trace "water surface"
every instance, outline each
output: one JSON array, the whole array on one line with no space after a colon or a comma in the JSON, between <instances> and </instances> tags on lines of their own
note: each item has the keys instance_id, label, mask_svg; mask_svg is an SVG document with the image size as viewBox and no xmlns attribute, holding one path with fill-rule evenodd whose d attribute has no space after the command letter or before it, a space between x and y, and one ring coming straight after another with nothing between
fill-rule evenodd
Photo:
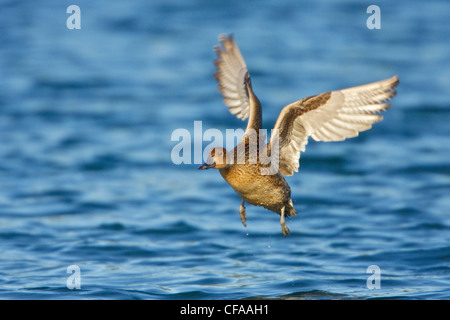
<instances>
[{"instance_id":1,"label":"water surface","mask_svg":"<svg viewBox=\"0 0 450 320\"><path fill-rule=\"evenodd\" d=\"M232 1L225 5L207 1L140 1L120 2L79 0L76 4L81 8L81 30L68 30L66 25L68 1L3 1L0 7L0 299L232 299L255 298L306 299L449 299L450 278L450 163L449 159L450 75L450 30L447 26L450 4L446 1L412 1L381 2L381 30L368 30L366 24L368 2L352 1ZM337 143L309 143L301 159L300 173L287 178L298 215L287 220L292 235L282 237L278 216L262 208L247 206L247 229L242 226L238 213L240 199L215 171L197 171L197 164L173 165L171 133L178 128L193 130L194 121L202 120L203 130L214 127L222 131L245 127L245 123L228 114L213 78L214 49L218 34L233 32L249 67L255 92L263 104L265 128L271 129L283 105L303 97L378 80L397 74L401 80L397 95L383 122L354 139ZM381 289L368 290L366 268L376 264L381 270ZM67 288L67 269L70 265L81 267L81 290Z\"/></svg>"}]
</instances>

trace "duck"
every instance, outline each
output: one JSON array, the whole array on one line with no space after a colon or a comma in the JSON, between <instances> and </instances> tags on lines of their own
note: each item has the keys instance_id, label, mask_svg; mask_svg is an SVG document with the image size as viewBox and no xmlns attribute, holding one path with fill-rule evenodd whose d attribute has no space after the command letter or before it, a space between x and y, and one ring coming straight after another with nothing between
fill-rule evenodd
<instances>
[{"instance_id":1,"label":"duck","mask_svg":"<svg viewBox=\"0 0 450 320\"><path fill-rule=\"evenodd\" d=\"M344 89L326 92L301 99L283 106L268 140L262 128L262 111L261 104L253 90L249 71L233 35L220 34L219 44L214 47L216 55L214 62L216 69L214 75L224 102L231 114L242 120L248 119L247 126L241 139L234 149L228 150L222 147L215 147L210 150L206 162L200 166L198 170L218 169L223 178L241 198L239 210L241 222L246 227L247 214L245 204L263 207L279 215L282 234L286 237L291 233L286 223L286 217L297 215L291 196L291 188L284 177L293 175L299 168L300 153L304 152L309 139L326 142L339 141L358 136L360 132L371 129L373 124L382 120L381 112L387 110L392 105L388 102L396 95L396 86L400 83L397 75L383 80Z\"/></svg>"}]
</instances>

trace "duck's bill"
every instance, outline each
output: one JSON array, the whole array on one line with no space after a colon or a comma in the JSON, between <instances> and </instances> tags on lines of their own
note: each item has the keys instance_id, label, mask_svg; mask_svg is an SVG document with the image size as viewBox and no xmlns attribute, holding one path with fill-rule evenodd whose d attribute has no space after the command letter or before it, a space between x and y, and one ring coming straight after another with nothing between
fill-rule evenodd
<instances>
[{"instance_id":1,"label":"duck's bill","mask_svg":"<svg viewBox=\"0 0 450 320\"><path fill-rule=\"evenodd\" d=\"M208 169L215 168L215 163L209 164L205 163L198 168L200 170L204 170Z\"/></svg>"}]
</instances>

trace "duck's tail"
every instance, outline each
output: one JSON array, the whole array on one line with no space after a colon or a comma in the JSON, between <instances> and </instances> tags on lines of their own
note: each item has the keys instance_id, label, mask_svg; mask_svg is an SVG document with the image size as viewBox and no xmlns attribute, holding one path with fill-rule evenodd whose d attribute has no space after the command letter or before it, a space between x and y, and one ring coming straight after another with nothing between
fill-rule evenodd
<instances>
[{"instance_id":1,"label":"duck's tail","mask_svg":"<svg viewBox=\"0 0 450 320\"><path fill-rule=\"evenodd\" d=\"M297 213L293 206L292 199L290 199L288 204L285 207L285 215L288 216L293 216L297 215Z\"/></svg>"}]
</instances>

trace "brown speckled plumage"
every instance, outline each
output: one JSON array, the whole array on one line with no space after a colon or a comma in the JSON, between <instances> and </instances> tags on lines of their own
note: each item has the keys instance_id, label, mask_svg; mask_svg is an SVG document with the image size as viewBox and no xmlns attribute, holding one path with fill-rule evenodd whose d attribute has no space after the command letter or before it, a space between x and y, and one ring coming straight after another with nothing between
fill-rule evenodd
<instances>
[{"instance_id":1,"label":"brown speckled plumage","mask_svg":"<svg viewBox=\"0 0 450 320\"><path fill-rule=\"evenodd\" d=\"M281 215L281 209L285 206L289 208L285 215L295 215L296 213L290 202L291 198L291 191L289 186L282 175L278 173L273 175L261 175L261 165L255 164L238 164L219 169L221 175L242 198L247 202L256 206L261 206L277 213Z\"/></svg>"},{"instance_id":2,"label":"brown speckled plumage","mask_svg":"<svg viewBox=\"0 0 450 320\"><path fill-rule=\"evenodd\" d=\"M310 136L317 141L340 141L356 136L362 131L370 129L373 123L381 121L383 117L378 114L391 106L388 102L396 93L395 88L399 81L397 76L388 79L356 87L324 93L299 100L284 107L277 120L268 143L261 143L259 138L262 121L261 105L252 88L250 76L243 58L232 36L219 36L221 46L214 47L218 58L214 60L217 70L214 75L218 83L219 91L223 94L225 104L231 113L243 120L249 118L244 136L236 148L230 151L220 148L214 148L210 151L208 161L198 169L217 168L222 176L241 197L242 201L239 211L242 223L246 226L245 202L262 207L277 213L281 216L280 221L283 235L287 236L290 232L285 223L285 216L297 215L291 199L291 189L282 175L291 175L298 170L300 154L304 150ZM249 146L256 141L260 141L256 145L256 153ZM275 170L267 171L273 164L276 164ZM263 151L261 157L259 151ZM267 163L268 158L272 161Z\"/></svg>"}]
</instances>

